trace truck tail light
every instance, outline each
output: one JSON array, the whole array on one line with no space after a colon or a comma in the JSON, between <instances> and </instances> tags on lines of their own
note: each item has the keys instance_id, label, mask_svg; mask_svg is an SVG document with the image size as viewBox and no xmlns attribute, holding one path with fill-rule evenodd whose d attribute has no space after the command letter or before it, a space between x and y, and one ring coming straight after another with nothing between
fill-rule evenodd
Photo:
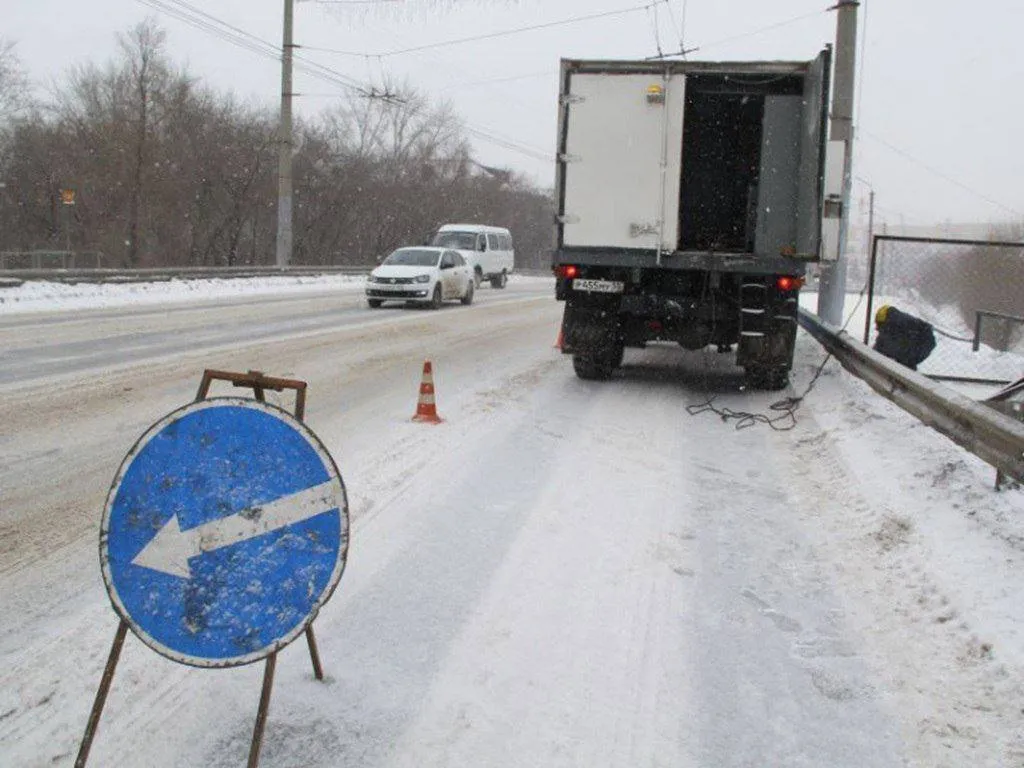
<instances>
[{"instance_id":1,"label":"truck tail light","mask_svg":"<svg viewBox=\"0 0 1024 768\"><path fill-rule=\"evenodd\" d=\"M579 273L579 268L575 265L560 265L555 268L555 273L557 277L571 279L577 277Z\"/></svg>"},{"instance_id":2,"label":"truck tail light","mask_svg":"<svg viewBox=\"0 0 1024 768\"><path fill-rule=\"evenodd\" d=\"M779 291L789 291L796 290L803 286L805 281L802 277L784 276L779 276L776 280L776 286Z\"/></svg>"}]
</instances>

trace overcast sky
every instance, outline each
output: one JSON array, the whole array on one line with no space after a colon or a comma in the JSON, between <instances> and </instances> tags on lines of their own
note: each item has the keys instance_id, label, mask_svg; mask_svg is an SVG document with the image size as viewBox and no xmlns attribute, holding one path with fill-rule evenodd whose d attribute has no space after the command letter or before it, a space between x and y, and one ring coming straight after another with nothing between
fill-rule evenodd
<instances>
[{"instance_id":1,"label":"overcast sky","mask_svg":"<svg viewBox=\"0 0 1024 768\"><path fill-rule=\"evenodd\" d=\"M822 0L669 0L644 10L645 0L461 0L397 0L381 3L296 1L295 39L304 57L337 71L347 79L379 87L384 76L406 80L433 99L448 99L466 125L492 138L471 137L480 162L513 167L545 186L553 185L558 58L640 58L695 47L691 58L711 60L810 59L834 39L835 15ZM1018 146L1024 115L1022 96L1024 4L1007 0L862 0L860 11L863 48L858 51L859 101L854 200L861 214L869 183L876 192L876 217L891 224L1024 221L1024 155ZM279 102L280 63L235 46L135 0L16 0L6 0L0 35L17 43L16 51L41 90L77 63L106 60L116 55L116 35L151 15L168 31L168 50L173 59L210 85L271 106ZM283 0L190 0L194 6L264 40L280 45ZM299 111L309 117L336 102L342 88L298 72ZM403 53L404 49L605 13L612 15L515 34ZM357 54L328 53L318 47Z\"/></svg>"}]
</instances>

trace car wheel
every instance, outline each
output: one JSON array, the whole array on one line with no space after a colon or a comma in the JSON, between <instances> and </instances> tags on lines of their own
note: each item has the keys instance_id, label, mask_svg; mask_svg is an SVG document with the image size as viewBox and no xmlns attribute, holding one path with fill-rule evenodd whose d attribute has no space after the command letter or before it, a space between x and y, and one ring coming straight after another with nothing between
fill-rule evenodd
<instances>
[{"instance_id":1,"label":"car wheel","mask_svg":"<svg viewBox=\"0 0 1024 768\"><path fill-rule=\"evenodd\" d=\"M431 309L439 309L442 305L443 300L441 284L436 284L431 299L430 305Z\"/></svg>"},{"instance_id":2,"label":"car wheel","mask_svg":"<svg viewBox=\"0 0 1024 768\"><path fill-rule=\"evenodd\" d=\"M464 295L461 299L462 305L468 305L472 304L474 296L475 286L474 281L469 281L467 285L466 291Z\"/></svg>"},{"instance_id":3,"label":"car wheel","mask_svg":"<svg viewBox=\"0 0 1024 768\"><path fill-rule=\"evenodd\" d=\"M506 287L507 283L507 274L503 271L502 273L496 276L491 278L491 284L492 288L497 289L502 289Z\"/></svg>"},{"instance_id":4,"label":"car wheel","mask_svg":"<svg viewBox=\"0 0 1024 768\"><path fill-rule=\"evenodd\" d=\"M368 299L367 303L371 309L375 309L381 307L383 302L379 299Z\"/></svg>"}]
</instances>

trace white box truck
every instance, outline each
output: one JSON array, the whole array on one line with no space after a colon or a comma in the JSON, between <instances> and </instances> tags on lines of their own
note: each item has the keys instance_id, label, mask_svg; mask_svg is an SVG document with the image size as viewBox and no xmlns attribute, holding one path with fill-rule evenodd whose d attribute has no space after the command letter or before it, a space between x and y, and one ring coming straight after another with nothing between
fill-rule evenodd
<instances>
[{"instance_id":1,"label":"white box truck","mask_svg":"<svg viewBox=\"0 0 1024 768\"><path fill-rule=\"evenodd\" d=\"M752 386L773 390L786 386L793 359L799 294L808 262L818 261L820 253L831 47L809 62L723 62L562 60L556 183L557 241L553 262L557 299L564 301L562 351L571 354L576 375L586 379L606 379L621 363L624 349L664 340L692 350L715 344L723 352L733 349Z\"/></svg>"}]
</instances>

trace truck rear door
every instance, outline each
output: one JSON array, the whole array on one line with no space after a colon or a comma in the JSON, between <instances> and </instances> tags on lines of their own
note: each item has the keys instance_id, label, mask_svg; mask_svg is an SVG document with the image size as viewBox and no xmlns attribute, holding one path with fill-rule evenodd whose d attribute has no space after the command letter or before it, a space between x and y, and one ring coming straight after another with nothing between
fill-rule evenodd
<instances>
[{"instance_id":1,"label":"truck rear door","mask_svg":"<svg viewBox=\"0 0 1024 768\"><path fill-rule=\"evenodd\" d=\"M613 72L573 72L570 66L563 74L563 82L558 188L559 194L559 247L595 247L673 251L677 243L679 190L685 87L685 77L653 70L649 74Z\"/></svg>"},{"instance_id":2,"label":"truck rear door","mask_svg":"<svg viewBox=\"0 0 1024 768\"><path fill-rule=\"evenodd\" d=\"M825 168L831 50L826 48L809 66L805 77L803 99L804 106L799 174L800 182L797 203L797 252L810 261L817 259L821 252L822 224L822 205L825 182Z\"/></svg>"}]
</instances>

